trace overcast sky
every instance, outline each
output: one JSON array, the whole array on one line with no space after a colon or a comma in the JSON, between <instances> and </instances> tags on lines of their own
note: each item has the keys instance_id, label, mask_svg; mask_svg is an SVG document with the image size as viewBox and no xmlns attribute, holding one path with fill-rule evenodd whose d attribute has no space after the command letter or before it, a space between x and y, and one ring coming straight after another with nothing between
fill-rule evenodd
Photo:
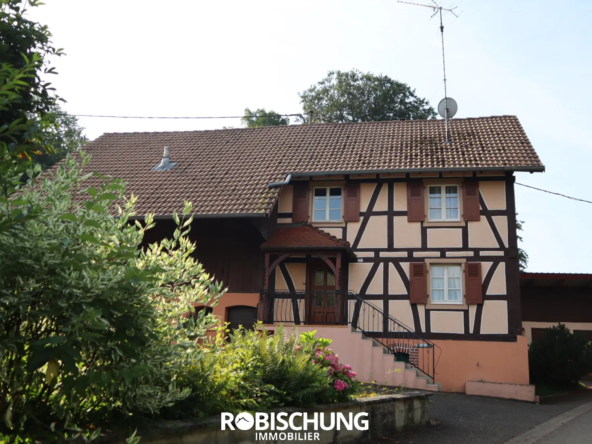
<instances>
[{"instance_id":1,"label":"overcast sky","mask_svg":"<svg viewBox=\"0 0 592 444\"><path fill-rule=\"evenodd\" d=\"M56 46L64 48L67 55L53 61L60 74L52 79L58 93L68 101L63 107L70 113L145 116L207 116L242 115L244 108L264 107L282 113L301 113L298 93L323 78L329 70L359 70L384 74L408 84L435 106L443 98L442 67L439 24L429 9L397 3L393 0L241 1L47 0L47 4L32 11L30 17L49 26ZM518 182L592 201L592 141L590 115L592 104L591 1L501 0L457 0L456 4L461 17L445 16L448 92L459 104L458 118L516 114L548 171L544 173L517 173ZM525 227L523 246L530 256L529 272L592 272L592 205L517 186L517 209ZM80 118L91 140L106 132L197 130L241 125L237 120L184 121Z\"/></svg>"}]
</instances>

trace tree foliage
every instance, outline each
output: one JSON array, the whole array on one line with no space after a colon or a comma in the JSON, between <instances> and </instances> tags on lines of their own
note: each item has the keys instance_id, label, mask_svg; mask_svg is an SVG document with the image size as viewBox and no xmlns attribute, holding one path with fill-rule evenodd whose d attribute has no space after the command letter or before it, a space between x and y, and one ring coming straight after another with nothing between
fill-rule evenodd
<instances>
[{"instance_id":1,"label":"tree foliage","mask_svg":"<svg viewBox=\"0 0 592 444\"><path fill-rule=\"evenodd\" d=\"M290 123L289 118L283 117L279 114L271 110L267 111L263 108L252 111L247 107L244 112L244 117L240 120L242 120L242 124L249 128L252 128L266 126L270 126L287 125Z\"/></svg>"},{"instance_id":2,"label":"tree foliage","mask_svg":"<svg viewBox=\"0 0 592 444\"><path fill-rule=\"evenodd\" d=\"M299 94L304 113L313 112L314 121L347 123L352 122L384 121L402 119L421 119L436 118L436 113L427 100L417 97L415 93L407 84L394 80L387 76L361 72L355 69L348 72L338 71L330 71L324 79Z\"/></svg>"},{"instance_id":3,"label":"tree foliage","mask_svg":"<svg viewBox=\"0 0 592 444\"><path fill-rule=\"evenodd\" d=\"M44 78L48 75L55 74L54 68L50 66L49 56L59 56L63 54L62 50L54 47L51 40L52 36L47 27L26 18L27 4L34 8L42 3L38 0L2 0L0 4L0 60L3 66L9 65L18 70L23 69L33 61L37 62L34 70L28 72L27 76L21 79L23 83L18 99L0 111L0 122L4 123L18 121L25 122L32 116L39 116L49 112L56 103L58 99L51 84Z\"/></svg>"},{"instance_id":4,"label":"tree foliage","mask_svg":"<svg viewBox=\"0 0 592 444\"><path fill-rule=\"evenodd\" d=\"M529 362L531 382L535 384L543 383L555 385L563 385L577 383L580 378L592 372L592 345L584 335L572 333L565 325L559 324L557 326L546 329L544 336L538 340L531 343L529 347Z\"/></svg>"},{"instance_id":5,"label":"tree foliage","mask_svg":"<svg viewBox=\"0 0 592 444\"><path fill-rule=\"evenodd\" d=\"M28 160L44 152L52 155L52 148L44 142L45 131L56 124L49 112L55 105L58 99L49 83L41 77L55 73L46 58L50 55L62 55L61 50L54 48L51 42L51 35L45 26L40 25L25 18L26 6L37 6L41 3L36 0L25 1L19 0L3 0L0 4L0 187L0 205L5 204L10 195L21 187L25 171L32 166ZM26 216L16 207L13 214L0 214L0 232L9 229L17 220L21 222L35 214L35 209L28 209Z\"/></svg>"},{"instance_id":6,"label":"tree foliage","mask_svg":"<svg viewBox=\"0 0 592 444\"><path fill-rule=\"evenodd\" d=\"M327 348L331 340L314 338L316 331L298 336L286 333L283 326L278 327L274 335L269 336L260 323L255 330L237 329L229 335L229 341L225 339L228 330L220 327L215 341L202 347L203 353L188 357L185 365L181 366L178 376L179 385L191 388L192 394L165 411L165 415L171 418L208 416L222 412L259 411L285 406L309 407L323 403L345 402L358 391L359 384L355 379L356 373L352 371L351 366L339 364L337 356Z\"/></svg>"},{"instance_id":7,"label":"tree foliage","mask_svg":"<svg viewBox=\"0 0 592 444\"><path fill-rule=\"evenodd\" d=\"M50 109L47 119L52 123L44 127L42 131L42 137L46 148L42 150L42 155L38 155L33 158L34 162L40 164L43 170L47 169L64 158L69 154L73 153L89 142L83 132L85 129L79 126L77 117L66 114L57 104Z\"/></svg>"},{"instance_id":8,"label":"tree foliage","mask_svg":"<svg viewBox=\"0 0 592 444\"><path fill-rule=\"evenodd\" d=\"M90 175L82 176L82 166L89 159L83 153L78 163L72 156L52 174L48 173L0 205L0 213L8 217L16 211L26 215L30 208L39 209L34 217L26 219L0 234L0 413L4 419L3 431L34 430L40 423L63 434L100 422L114 409L124 412L158 412L161 408L187 396L190 389L179 390L174 382L177 365L186 351L196 347L196 341L213 322L212 316L200 317L186 328L180 328L185 315L193 309L193 303L215 303L223 291L192 256L196 246L187 238L192 219L183 220L175 215L178 226L173 237L140 250L143 234L153 226L152 217L147 217L144 224L129 222L136 198L124 199L125 185L119 180ZM191 206L187 203L184 216L190 212Z\"/></svg>"},{"instance_id":9,"label":"tree foliage","mask_svg":"<svg viewBox=\"0 0 592 444\"><path fill-rule=\"evenodd\" d=\"M526 271L528 265L529 257L528 253L522 248L518 248L519 271L523 272ZM524 231L523 226L524 222L517 219L516 222L516 226L517 232ZM519 242L523 242L523 237L519 234L517 234L517 239ZM515 215L518 216L518 214Z\"/></svg>"}]
</instances>

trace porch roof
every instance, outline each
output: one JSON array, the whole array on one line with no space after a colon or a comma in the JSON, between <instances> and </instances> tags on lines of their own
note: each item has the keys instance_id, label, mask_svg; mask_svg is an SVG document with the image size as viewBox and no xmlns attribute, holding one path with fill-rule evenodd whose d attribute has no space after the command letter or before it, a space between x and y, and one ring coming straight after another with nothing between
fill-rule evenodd
<instances>
[{"instance_id":1,"label":"porch roof","mask_svg":"<svg viewBox=\"0 0 592 444\"><path fill-rule=\"evenodd\" d=\"M288 251L347 250L351 250L349 242L338 238L316 227L307 224L305 225L282 227L277 229L268 240L261 245L261 249L265 251Z\"/></svg>"}]
</instances>

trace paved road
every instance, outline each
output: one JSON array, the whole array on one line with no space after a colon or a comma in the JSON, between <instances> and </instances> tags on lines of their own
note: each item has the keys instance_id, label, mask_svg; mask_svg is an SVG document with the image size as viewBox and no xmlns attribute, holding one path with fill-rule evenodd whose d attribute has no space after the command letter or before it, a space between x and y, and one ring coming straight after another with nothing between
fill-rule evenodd
<instances>
[{"instance_id":1,"label":"paved road","mask_svg":"<svg viewBox=\"0 0 592 444\"><path fill-rule=\"evenodd\" d=\"M588 444L592 443L592 411L585 413L562 426L553 432L540 439L536 444Z\"/></svg>"},{"instance_id":2,"label":"paved road","mask_svg":"<svg viewBox=\"0 0 592 444\"><path fill-rule=\"evenodd\" d=\"M539 425L592 400L592 390L557 398L551 402L540 405L516 401L456 394L439 393L432 395L432 425L406 432L396 437L383 438L379 444L504 444L509 440L530 430ZM549 435L544 437L545 441L540 441L536 444L592 444L592 411L571 421ZM565 440L568 436L571 440Z\"/></svg>"}]
</instances>

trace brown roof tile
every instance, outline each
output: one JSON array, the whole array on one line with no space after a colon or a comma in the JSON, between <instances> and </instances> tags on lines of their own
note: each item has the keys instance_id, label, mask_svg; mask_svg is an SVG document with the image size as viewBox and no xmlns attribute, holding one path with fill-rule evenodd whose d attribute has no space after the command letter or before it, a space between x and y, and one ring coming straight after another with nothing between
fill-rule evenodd
<instances>
[{"instance_id":1,"label":"brown roof tile","mask_svg":"<svg viewBox=\"0 0 592 444\"><path fill-rule=\"evenodd\" d=\"M128 184L128 191L139 196L136 208L138 214L168 215L182 210L184 200L192 201L195 214L207 215L269 213L274 206L279 190L267 187L269 183L283 181L289 173L368 171L396 171L505 168L511 170L542 170L543 166L516 116L455 119L450 121L451 144L444 144L444 120L391 121L342 124L316 124L205 131L144 133L110 133L102 135L84 148L92 157L85 169L124 179ZM173 170L162 172L151 171L160 161L164 146L171 146L171 161L179 163Z\"/></svg>"},{"instance_id":2,"label":"brown roof tile","mask_svg":"<svg viewBox=\"0 0 592 444\"><path fill-rule=\"evenodd\" d=\"M290 249L299 248L307 249L322 248L346 248L350 246L349 242L338 238L318 228L308 225L278 228L267 241L261 245L261 249L271 249L286 248Z\"/></svg>"}]
</instances>

